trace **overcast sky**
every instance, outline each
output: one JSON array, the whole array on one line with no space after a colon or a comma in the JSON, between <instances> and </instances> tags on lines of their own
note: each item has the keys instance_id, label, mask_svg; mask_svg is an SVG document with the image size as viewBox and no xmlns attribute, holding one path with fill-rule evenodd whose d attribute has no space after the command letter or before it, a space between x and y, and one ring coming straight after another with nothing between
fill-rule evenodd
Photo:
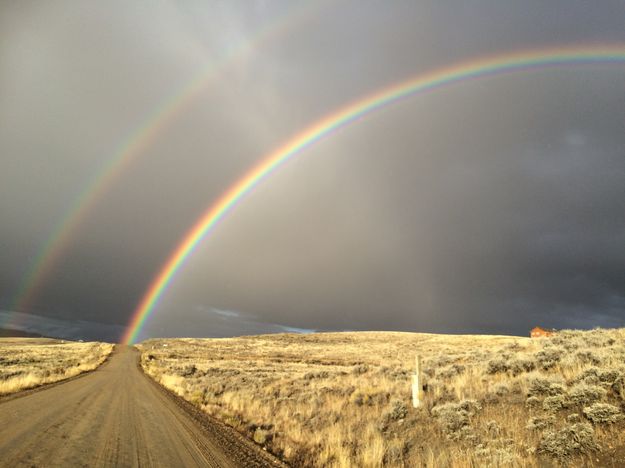
<instances>
[{"instance_id":1,"label":"overcast sky","mask_svg":"<svg viewBox=\"0 0 625 468\"><path fill-rule=\"evenodd\" d=\"M187 107L157 134L96 200L71 234L71 241L22 313L46 317L46 324L89 323L90 337L101 323L104 337L126 324L143 293L182 236L209 205L259 159L308 125L357 98L429 70L482 56L543 47L625 43L625 1L323 1L58 1L0 2L0 310L10 308L30 266L62 218L109 159L168 100L206 69L215 70L213 78ZM389 330L526 334L534 324L557 327L625 326L625 66L594 65L538 70L463 83L410 99L371 115L311 147L264 182L198 247L160 302L142 336L223 336L297 329L328 330Z\"/></svg>"}]
</instances>

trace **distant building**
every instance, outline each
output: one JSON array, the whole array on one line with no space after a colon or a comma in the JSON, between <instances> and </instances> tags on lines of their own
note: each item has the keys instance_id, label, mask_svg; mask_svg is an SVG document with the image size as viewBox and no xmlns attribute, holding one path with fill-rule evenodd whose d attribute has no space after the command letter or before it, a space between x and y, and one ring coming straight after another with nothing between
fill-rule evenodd
<instances>
[{"instance_id":1,"label":"distant building","mask_svg":"<svg viewBox=\"0 0 625 468\"><path fill-rule=\"evenodd\" d=\"M548 337L553 335L557 333L558 332L554 329L547 329L537 326L530 331L530 337L533 338Z\"/></svg>"}]
</instances>

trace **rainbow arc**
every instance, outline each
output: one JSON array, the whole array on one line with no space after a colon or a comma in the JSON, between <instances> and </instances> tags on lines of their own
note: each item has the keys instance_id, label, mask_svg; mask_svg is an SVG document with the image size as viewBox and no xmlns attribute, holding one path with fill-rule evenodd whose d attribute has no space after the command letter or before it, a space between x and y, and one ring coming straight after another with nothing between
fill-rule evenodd
<instances>
[{"instance_id":1,"label":"rainbow arc","mask_svg":"<svg viewBox=\"0 0 625 468\"><path fill-rule=\"evenodd\" d=\"M294 136L278 148L261 158L259 162L231 186L222 196L209 206L178 244L148 287L133 314L122 339L125 344L133 343L178 271L200 243L231 210L250 192L288 161L301 154L309 147L328 137L338 130L374 113L412 96L431 92L468 81L544 69L577 66L625 65L625 44L613 45L598 45L590 47L552 48L536 50L527 50L495 56L477 59L421 74L402 82L375 92L335 111Z\"/></svg>"}]
</instances>

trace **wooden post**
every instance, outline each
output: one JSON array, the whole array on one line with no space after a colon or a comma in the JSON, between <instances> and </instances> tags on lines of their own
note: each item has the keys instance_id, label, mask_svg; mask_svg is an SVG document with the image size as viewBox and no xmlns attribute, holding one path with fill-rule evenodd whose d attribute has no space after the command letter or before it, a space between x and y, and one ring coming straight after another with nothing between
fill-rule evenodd
<instances>
[{"instance_id":1,"label":"wooden post","mask_svg":"<svg viewBox=\"0 0 625 468\"><path fill-rule=\"evenodd\" d=\"M416 371L412 378L412 401L415 408L419 407L423 399L422 381L421 374L421 359L419 355L417 355L415 361L416 367Z\"/></svg>"}]
</instances>

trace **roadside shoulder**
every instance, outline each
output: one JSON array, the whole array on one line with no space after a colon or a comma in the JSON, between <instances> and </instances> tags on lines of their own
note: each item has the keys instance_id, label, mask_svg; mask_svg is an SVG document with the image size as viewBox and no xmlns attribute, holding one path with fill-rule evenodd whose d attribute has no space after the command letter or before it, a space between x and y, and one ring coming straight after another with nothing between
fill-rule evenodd
<instances>
[{"instance_id":1,"label":"roadside shoulder","mask_svg":"<svg viewBox=\"0 0 625 468\"><path fill-rule=\"evenodd\" d=\"M238 463L242 466L251 467L289 467L285 463L263 449L231 427L205 413L189 402L158 383L143 371L138 359L137 366L142 375L160 392L168 398L187 414Z\"/></svg>"}]
</instances>

